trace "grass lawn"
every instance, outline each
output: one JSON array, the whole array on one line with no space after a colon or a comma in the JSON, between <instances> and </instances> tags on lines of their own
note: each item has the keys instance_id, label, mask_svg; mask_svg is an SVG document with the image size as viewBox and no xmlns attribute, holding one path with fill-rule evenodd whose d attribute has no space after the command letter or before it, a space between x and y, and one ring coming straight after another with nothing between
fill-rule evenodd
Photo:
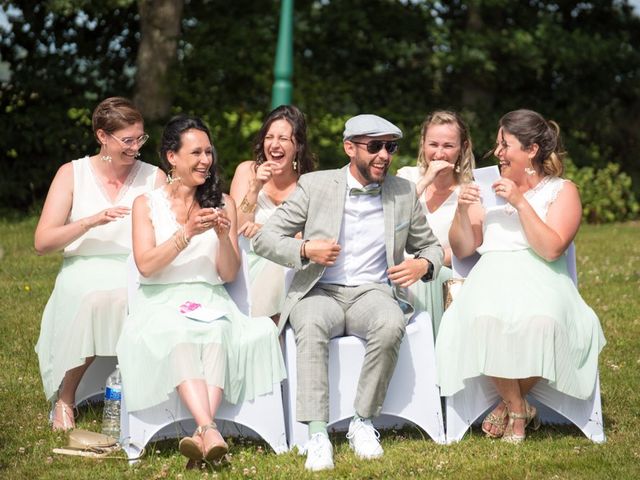
<instances>
[{"instance_id":1,"label":"grass lawn","mask_svg":"<svg viewBox=\"0 0 640 480\"><path fill-rule=\"evenodd\" d=\"M231 461L214 469L186 472L184 458L177 452L177 439L149 445L147 457L132 467L123 460L96 460L54 455L52 449L66 444L64 435L51 432L47 422L48 406L43 394L34 347L39 331L41 314L52 288L60 262L60 255L37 257L33 251L32 240L36 219L28 218L21 221L0 220L0 395L0 478L13 479L57 478L64 479L87 478L95 479L228 478L514 478L578 479L583 478L640 479L640 425L637 420L640 402L640 223L599 226L584 225L576 239L580 290L585 300L598 312L608 343L600 357L601 388L607 440L606 444L596 445L586 439L577 428L544 426L539 431L530 434L523 445L515 446L485 439L477 428L456 445L438 446L417 429L383 432L382 439L385 455L382 460L369 462L356 460L342 434L334 437L336 470L312 475L304 471L304 458L293 453L276 456L262 443L238 440L231 441ZM101 405L80 409L78 427L99 431Z\"/></svg>"}]
</instances>

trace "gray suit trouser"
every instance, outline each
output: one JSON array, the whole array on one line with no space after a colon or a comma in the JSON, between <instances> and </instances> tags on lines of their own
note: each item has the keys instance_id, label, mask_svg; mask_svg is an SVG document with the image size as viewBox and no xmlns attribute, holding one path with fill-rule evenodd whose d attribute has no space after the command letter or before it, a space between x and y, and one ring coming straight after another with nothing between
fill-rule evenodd
<instances>
[{"instance_id":1,"label":"gray suit trouser","mask_svg":"<svg viewBox=\"0 0 640 480\"><path fill-rule=\"evenodd\" d=\"M297 353L297 421L303 422L316 421L329 421L328 348L330 338L352 334L365 340L366 346L363 366L360 375L354 407L357 414L366 418L379 415L397 360L399 348L405 332L406 322L402 311L393 297L391 286L384 284L368 284L354 287L326 284L318 284L292 308L289 319L295 334Z\"/></svg>"}]
</instances>

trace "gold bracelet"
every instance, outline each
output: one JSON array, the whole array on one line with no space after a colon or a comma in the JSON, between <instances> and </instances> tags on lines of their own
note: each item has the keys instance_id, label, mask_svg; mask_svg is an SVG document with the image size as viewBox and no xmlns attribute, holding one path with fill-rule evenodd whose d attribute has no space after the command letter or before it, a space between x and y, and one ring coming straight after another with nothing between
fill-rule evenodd
<instances>
[{"instance_id":1,"label":"gold bracelet","mask_svg":"<svg viewBox=\"0 0 640 480\"><path fill-rule=\"evenodd\" d=\"M257 205L254 202L253 204L248 201L246 195L245 195L242 200L239 207L242 212L245 213L253 213L255 210Z\"/></svg>"},{"instance_id":2,"label":"gold bracelet","mask_svg":"<svg viewBox=\"0 0 640 480\"><path fill-rule=\"evenodd\" d=\"M176 231L173 236L175 249L179 252L185 249L189 243L190 239L188 240L185 232L183 227Z\"/></svg>"}]
</instances>

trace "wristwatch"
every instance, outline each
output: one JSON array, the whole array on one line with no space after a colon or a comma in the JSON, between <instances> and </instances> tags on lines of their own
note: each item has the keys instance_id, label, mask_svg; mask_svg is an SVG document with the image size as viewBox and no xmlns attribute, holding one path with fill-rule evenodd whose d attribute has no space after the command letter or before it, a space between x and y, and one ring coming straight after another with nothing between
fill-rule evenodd
<instances>
[{"instance_id":1,"label":"wristwatch","mask_svg":"<svg viewBox=\"0 0 640 480\"><path fill-rule=\"evenodd\" d=\"M418 256L419 255L415 255L414 258L419 259L423 259L427 261L428 263L428 267L427 271L423 277L420 279L424 282L429 281L433 279L434 267L433 263L428 260L427 258Z\"/></svg>"}]
</instances>

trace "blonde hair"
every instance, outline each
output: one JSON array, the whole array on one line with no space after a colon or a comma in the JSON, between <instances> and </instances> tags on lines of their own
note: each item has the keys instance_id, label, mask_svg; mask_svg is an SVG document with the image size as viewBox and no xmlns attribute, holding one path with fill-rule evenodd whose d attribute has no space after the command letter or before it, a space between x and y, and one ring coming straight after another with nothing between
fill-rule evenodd
<instances>
[{"instance_id":1,"label":"blonde hair","mask_svg":"<svg viewBox=\"0 0 640 480\"><path fill-rule=\"evenodd\" d=\"M427 168L429 163L428 159L424 156L424 141L429 127L433 125L454 125L458 130L460 141L460 154L456 162L453 174L456 184L467 183L471 182L473 178L471 169L475 168L475 159L473 154L472 145L469 128L460 115L452 111L440 110L433 112L427 116L421 127L421 138L419 148L417 164L423 174Z\"/></svg>"},{"instance_id":2,"label":"blonde hair","mask_svg":"<svg viewBox=\"0 0 640 480\"><path fill-rule=\"evenodd\" d=\"M563 148L560 133L560 127L556 122L551 120L547 121L537 112L525 109L519 109L506 114L499 120L499 126L509 133L515 136L521 144L523 149L527 150L534 144L538 144L538 152L531 162L534 169L539 173L546 175L560 177L564 171L563 159L566 153Z\"/></svg>"}]
</instances>

